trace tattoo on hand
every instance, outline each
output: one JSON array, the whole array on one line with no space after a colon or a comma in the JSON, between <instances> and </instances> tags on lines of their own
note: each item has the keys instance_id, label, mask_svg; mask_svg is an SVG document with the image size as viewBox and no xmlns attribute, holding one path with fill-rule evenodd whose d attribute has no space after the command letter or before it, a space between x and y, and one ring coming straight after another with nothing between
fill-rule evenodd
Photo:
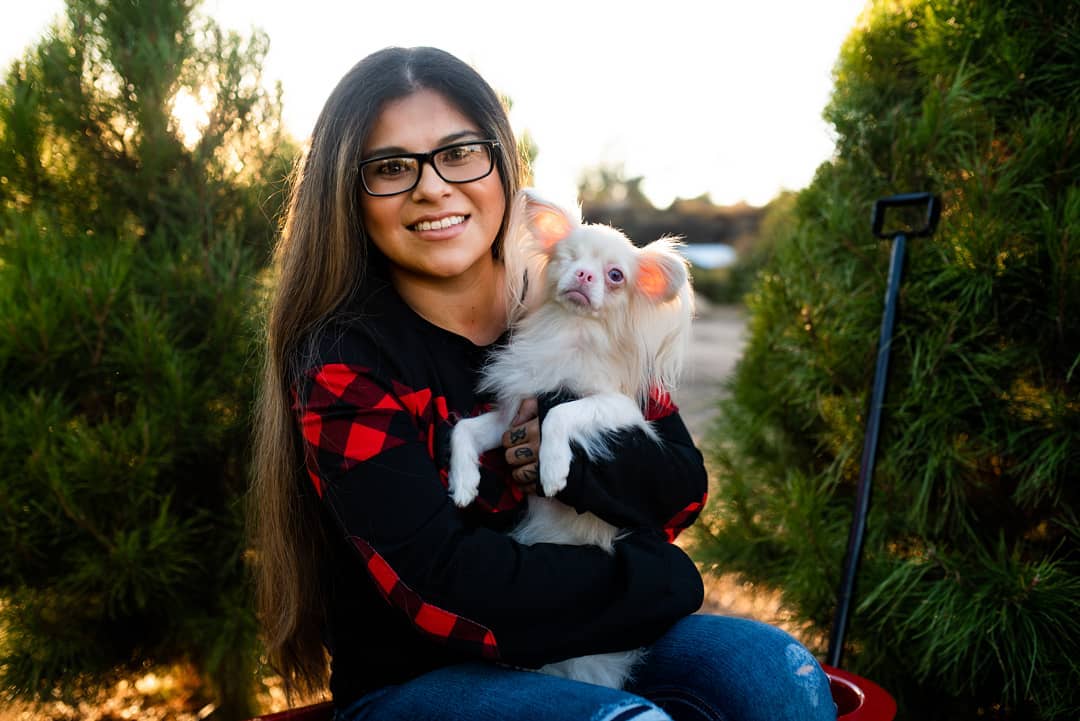
<instances>
[{"instance_id":1,"label":"tattoo on hand","mask_svg":"<svg viewBox=\"0 0 1080 721\"><path fill-rule=\"evenodd\" d=\"M533 458L533 453L530 447L520 447L515 449L515 453L514 454L516 458Z\"/></svg>"},{"instance_id":2,"label":"tattoo on hand","mask_svg":"<svg viewBox=\"0 0 1080 721\"><path fill-rule=\"evenodd\" d=\"M525 427L521 427L516 429L511 430L509 436L509 440L511 444L515 444L525 439L526 435L526 431Z\"/></svg>"}]
</instances>

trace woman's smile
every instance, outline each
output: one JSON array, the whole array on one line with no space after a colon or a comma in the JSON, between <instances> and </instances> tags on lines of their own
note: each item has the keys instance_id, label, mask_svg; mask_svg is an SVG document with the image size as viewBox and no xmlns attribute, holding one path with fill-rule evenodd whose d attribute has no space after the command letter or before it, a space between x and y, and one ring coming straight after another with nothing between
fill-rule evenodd
<instances>
[{"instance_id":1,"label":"woman's smile","mask_svg":"<svg viewBox=\"0 0 1080 721\"><path fill-rule=\"evenodd\" d=\"M408 226L409 229L415 232L440 231L448 230L454 228L463 229L461 228L467 221L469 216L458 214L452 214L433 219L422 219Z\"/></svg>"}]
</instances>

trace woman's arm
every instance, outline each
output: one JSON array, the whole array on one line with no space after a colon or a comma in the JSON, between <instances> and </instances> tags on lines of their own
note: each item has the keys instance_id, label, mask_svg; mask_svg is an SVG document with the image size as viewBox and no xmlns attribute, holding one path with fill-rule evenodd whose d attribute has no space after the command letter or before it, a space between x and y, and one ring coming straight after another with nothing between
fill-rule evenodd
<instances>
[{"instance_id":1,"label":"woman's arm","mask_svg":"<svg viewBox=\"0 0 1080 721\"><path fill-rule=\"evenodd\" d=\"M579 655L631 648L652 642L676 620L698 609L704 592L694 562L655 531L640 530L618 541L612 556L595 547L542 544L523 546L502 533L467 523L465 513L451 503L426 438L400 386L377 379L363 369L339 364L312 370L297 396L308 472L313 486L388 603L403 611L418 630L469 653L522 666L534 666Z\"/></svg>"},{"instance_id":2,"label":"woman's arm","mask_svg":"<svg viewBox=\"0 0 1080 721\"><path fill-rule=\"evenodd\" d=\"M645 413L661 442L656 442L638 428L615 433L611 443L612 457L607 460L590 460L582 451L575 452L566 487L555 497L580 511L592 512L612 524L624 528L640 527L661 529L670 541L695 521L706 501L708 485L707 474L702 455L695 445L674 404L667 395L656 394L649 400ZM544 396L539 399L539 417L541 426L548 409L571 398L564 396Z\"/></svg>"}]
</instances>

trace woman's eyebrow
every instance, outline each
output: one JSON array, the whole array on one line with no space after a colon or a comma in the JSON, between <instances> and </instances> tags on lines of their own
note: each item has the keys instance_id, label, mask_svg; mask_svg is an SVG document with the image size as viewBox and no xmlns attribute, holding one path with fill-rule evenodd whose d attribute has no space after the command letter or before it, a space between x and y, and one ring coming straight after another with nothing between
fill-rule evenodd
<instances>
[{"instance_id":1,"label":"woman's eyebrow","mask_svg":"<svg viewBox=\"0 0 1080 721\"><path fill-rule=\"evenodd\" d=\"M481 132L473 130L463 130L445 136L440 139L436 147L440 147L467 138L481 138ZM400 146L383 146L364 153L364 158L372 158L398 154L408 154L411 152Z\"/></svg>"},{"instance_id":2,"label":"woman's eyebrow","mask_svg":"<svg viewBox=\"0 0 1080 721\"><path fill-rule=\"evenodd\" d=\"M478 131L470 130L464 130L443 137L440 141L440 146L452 143L467 138L474 138L478 139L482 136Z\"/></svg>"}]
</instances>

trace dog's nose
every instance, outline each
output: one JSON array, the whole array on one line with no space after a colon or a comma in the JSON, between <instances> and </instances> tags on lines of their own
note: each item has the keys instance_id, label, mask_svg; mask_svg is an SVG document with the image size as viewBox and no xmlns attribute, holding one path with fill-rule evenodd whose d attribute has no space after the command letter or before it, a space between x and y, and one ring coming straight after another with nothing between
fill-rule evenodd
<instances>
[{"instance_id":1,"label":"dog's nose","mask_svg":"<svg viewBox=\"0 0 1080 721\"><path fill-rule=\"evenodd\" d=\"M581 269L577 271L576 276L579 281L586 283L592 283L594 279L594 275L587 270Z\"/></svg>"}]
</instances>

